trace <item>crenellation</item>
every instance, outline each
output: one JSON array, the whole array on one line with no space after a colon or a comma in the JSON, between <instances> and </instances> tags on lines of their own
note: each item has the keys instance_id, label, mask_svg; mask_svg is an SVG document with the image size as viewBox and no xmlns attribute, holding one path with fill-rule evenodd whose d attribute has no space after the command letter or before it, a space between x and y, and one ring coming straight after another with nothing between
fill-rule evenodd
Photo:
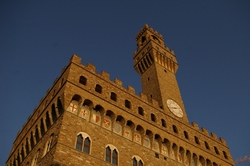
<instances>
[{"instance_id":1,"label":"crenellation","mask_svg":"<svg viewBox=\"0 0 250 166\"><path fill-rule=\"evenodd\" d=\"M218 138L216 134L212 132L210 134L212 137L213 138L217 141L218 141Z\"/></svg>"},{"instance_id":2,"label":"crenellation","mask_svg":"<svg viewBox=\"0 0 250 166\"><path fill-rule=\"evenodd\" d=\"M70 62L76 63L77 64L81 64L81 57L77 56L79 55L73 54L70 60Z\"/></svg>"},{"instance_id":3,"label":"crenellation","mask_svg":"<svg viewBox=\"0 0 250 166\"><path fill-rule=\"evenodd\" d=\"M194 129L195 128L197 130L199 130L199 127L197 123L193 122L191 123Z\"/></svg>"},{"instance_id":4,"label":"crenellation","mask_svg":"<svg viewBox=\"0 0 250 166\"><path fill-rule=\"evenodd\" d=\"M207 129L203 127L202 126L201 130L205 135L209 136L209 133Z\"/></svg>"},{"instance_id":5,"label":"crenellation","mask_svg":"<svg viewBox=\"0 0 250 166\"><path fill-rule=\"evenodd\" d=\"M117 78L115 78L114 81L114 83L121 87L122 87L122 81Z\"/></svg>"},{"instance_id":6,"label":"crenellation","mask_svg":"<svg viewBox=\"0 0 250 166\"><path fill-rule=\"evenodd\" d=\"M87 65L87 69L93 73L96 73L96 66L91 63L88 63Z\"/></svg>"},{"instance_id":7,"label":"crenellation","mask_svg":"<svg viewBox=\"0 0 250 166\"><path fill-rule=\"evenodd\" d=\"M105 80L110 80L110 74L104 71L103 72L102 70L101 75Z\"/></svg>"},{"instance_id":8,"label":"crenellation","mask_svg":"<svg viewBox=\"0 0 250 166\"><path fill-rule=\"evenodd\" d=\"M148 96L141 92L138 94L141 96L139 96L142 101L149 102L147 97Z\"/></svg>"},{"instance_id":9,"label":"crenellation","mask_svg":"<svg viewBox=\"0 0 250 166\"><path fill-rule=\"evenodd\" d=\"M171 73L171 77L169 77L169 72L165 72L163 68L157 68L159 73L154 73L154 70L147 71L150 66L143 72L147 72L144 81L148 84L153 79L156 74L159 74L159 83L164 82L161 94L166 92L172 94L163 99L164 103L152 97L158 95L151 94L155 86L161 87L153 81L147 88L152 90L148 93L144 91L136 95L134 87L128 86L124 89L122 81L116 78L112 82L110 79L110 74L104 71L98 74L94 65L89 62L86 67L81 62L81 58L74 53L71 58L68 66L63 69L60 76L54 80L53 86L46 91L46 95L42 98L37 106L19 131L15 140L8 159L5 166L14 165L12 161L17 161L17 156L22 155L20 152L23 147L26 150L28 144L28 152L21 159L21 165L33 165L33 161L37 161L36 165L50 165L60 160L60 165L107 165L116 165L105 160L105 148L109 146L112 151L117 149L119 160L119 165L124 165L124 163L130 163L134 155L138 161L142 159L144 165L187 165L196 162L197 165L219 165L232 166L233 162L225 140L222 138L218 139L214 133L209 134L207 129L202 126L201 130L196 122L189 123L186 116L186 112L183 110L184 117L175 114L166 103L167 99L171 98L177 95L178 85L175 92L171 90L175 88L175 73ZM147 36L153 38L163 38L161 34L146 25L137 36L155 34L155 37ZM171 54L175 53L166 46L167 51L164 55L168 54L168 58L172 58ZM148 57L146 57L143 64L156 63ZM173 98L178 104L182 103L181 97ZM165 62L164 56L158 57L161 63ZM51 149L47 149L50 141L53 142ZM85 139L89 139L88 147L85 146ZM171 89L165 89L167 84L171 84ZM150 52L154 58L157 52ZM100 84L100 88L95 88L96 84ZM168 79L161 79L166 75ZM68 81L64 85L62 81ZM141 76L146 73L139 73ZM43 123L44 128L40 127ZM87 147L88 152L84 151ZM39 155L38 149L41 150ZM159 67L150 64L154 67ZM77 149L80 147L84 149Z\"/></svg>"},{"instance_id":10,"label":"crenellation","mask_svg":"<svg viewBox=\"0 0 250 166\"><path fill-rule=\"evenodd\" d=\"M127 91L133 95L135 95L135 89L131 86L128 85L127 87Z\"/></svg>"}]
</instances>

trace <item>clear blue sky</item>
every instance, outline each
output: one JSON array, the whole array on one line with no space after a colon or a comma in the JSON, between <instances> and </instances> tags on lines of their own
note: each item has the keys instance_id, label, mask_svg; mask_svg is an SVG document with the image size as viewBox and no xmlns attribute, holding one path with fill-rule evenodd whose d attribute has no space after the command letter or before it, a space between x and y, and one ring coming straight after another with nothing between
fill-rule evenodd
<instances>
[{"instance_id":1,"label":"clear blue sky","mask_svg":"<svg viewBox=\"0 0 250 166\"><path fill-rule=\"evenodd\" d=\"M86 65L89 62L96 65L98 72L105 71L110 73L111 79L118 78L123 81L124 88L130 85L136 89L136 93L141 92L141 87L139 75L133 69L132 55L136 48L135 36L146 23L164 36L166 46L175 51L179 65L177 77L187 113L190 122L194 121L201 127L207 128L209 132L214 132L219 137L225 138L234 158L250 154L250 106L250 1L246 0L236 1L231 0L211 1L202 1L198 0L188 1L120 1L86 2L81 0L75 1L18 1L18 2L3 0L0 4L0 100L1 107L0 116L0 133L1 137L0 146L0 165L4 164L8 156L16 134L20 129L53 82L56 77L60 75L62 68L67 65L71 55L75 53L82 57L82 63Z\"/></svg>"}]
</instances>

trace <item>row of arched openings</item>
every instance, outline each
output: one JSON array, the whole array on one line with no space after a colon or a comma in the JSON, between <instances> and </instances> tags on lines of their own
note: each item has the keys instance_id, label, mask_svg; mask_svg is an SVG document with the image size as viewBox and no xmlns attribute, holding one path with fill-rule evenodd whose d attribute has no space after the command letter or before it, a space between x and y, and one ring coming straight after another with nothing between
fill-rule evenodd
<instances>
[{"instance_id":1,"label":"row of arched openings","mask_svg":"<svg viewBox=\"0 0 250 166\"><path fill-rule=\"evenodd\" d=\"M61 101L59 97L57 100L56 106L54 103L51 105L51 109L46 111L45 115L39 120L38 121L39 123L35 125L32 125L35 127L31 130L30 134L27 134L27 136L25 140L21 145L21 147L20 149L15 152L17 153L13 156L13 160L10 162L10 166L19 166L25 158L32 150L35 146L45 134L57 120L59 117L64 111L64 109Z\"/></svg>"},{"instance_id":2,"label":"row of arched openings","mask_svg":"<svg viewBox=\"0 0 250 166\"><path fill-rule=\"evenodd\" d=\"M99 105L94 106L93 102L87 98L83 101L79 95L75 95L72 100L68 109L67 110L72 112L73 109L76 115L81 116L85 119L100 126L124 137L141 145L151 149L155 151L156 153L160 153L164 155L172 158L181 162L191 163L192 159L196 163L205 163L202 161L210 162L209 158L205 160L202 156L195 158L196 154L192 155L187 149L186 153L183 147L178 147L175 143L171 143L167 138L163 138L158 134L154 134L150 129L144 129L140 124L136 125L132 120L127 120L121 115L115 115L114 111L108 110L105 111L103 107ZM177 127L173 125L173 130L178 132ZM188 137L187 131L183 133ZM82 116L84 111L84 115L89 115L85 117Z\"/></svg>"}]
</instances>

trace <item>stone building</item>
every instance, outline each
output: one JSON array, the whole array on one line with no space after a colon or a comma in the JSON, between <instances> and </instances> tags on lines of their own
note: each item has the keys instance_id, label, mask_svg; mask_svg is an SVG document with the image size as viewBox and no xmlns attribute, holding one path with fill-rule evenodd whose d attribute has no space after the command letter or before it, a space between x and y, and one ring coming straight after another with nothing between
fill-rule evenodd
<instances>
[{"instance_id":1,"label":"stone building","mask_svg":"<svg viewBox=\"0 0 250 166\"><path fill-rule=\"evenodd\" d=\"M91 166L108 166L112 165L127 166L234 166L233 160L225 140L217 137L214 133L208 133L207 129L198 127L196 123L189 123L175 75L179 67L174 52L164 45L164 40L162 36L151 28L145 25L136 36L137 48L133 55L134 69L140 74L143 92L136 96L134 87L123 88L122 81L116 79L112 82L109 78L109 74L105 72L97 73L93 64L81 65L81 58L76 55L72 56L68 65L62 71L60 76L55 80L53 84L27 121L17 135L9 156L6 162L6 166Z\"/></svg>"}]
</instances>

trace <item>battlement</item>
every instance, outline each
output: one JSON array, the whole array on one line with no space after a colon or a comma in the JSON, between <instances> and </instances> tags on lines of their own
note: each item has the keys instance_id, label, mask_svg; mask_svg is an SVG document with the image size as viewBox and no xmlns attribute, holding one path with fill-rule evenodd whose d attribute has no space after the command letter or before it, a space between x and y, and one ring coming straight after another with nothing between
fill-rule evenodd
<instances>
[{"instance_id":1,"label":"battlement","mask_svg":"<svg viewBox=\"0 0 250 166\"><path fill-rule=\"evenodd\" d=\"M135 92L135 88L134 88L131 86L127 86L127 88L123 87L123 83L120 79L116 78L115 77L114 81L110 80L110 74L104 71L101 72L101 74L97 73L96 70L96 66L90 63L87 64L87 66L83 65L80 60L81 58L74 54L71 59L75 59L78 60L73 62L80 66L94 74L99 76L100 78L105 80L116 86L121 89L125 91L126 91L127 94L135 97L142 101L147 103L151 105L153 107L159 110L161 110L163 109L159 107L159 103L156 100L152 99L149 100L146 94L145 94L141 92L138 96ZM227 146L226 143L226 141L222 138L218 139L217 135L213 133L211 133L209 134L208 130L202 127L201 130L199 127L197 123L193 122L190 125L190 127L194 129L195 131L204 135L212 139L217 142L219 142L225 146Z\"/></svg>"},{"instance_id":2,"label":"battlement","mask_svg":"<svg viewBox=\"0 0 250 166\"><path fill-rule=\"evenodd\" d=\"M143 34L147 29L149 31L157 37L161 39L163 42L164 40L163 36L156 31L152 28L150 27L149 27L146 23L142 29L141 29L139 33L137 33L136 38L137 41Z\"/></svg>"}]
</instances>

